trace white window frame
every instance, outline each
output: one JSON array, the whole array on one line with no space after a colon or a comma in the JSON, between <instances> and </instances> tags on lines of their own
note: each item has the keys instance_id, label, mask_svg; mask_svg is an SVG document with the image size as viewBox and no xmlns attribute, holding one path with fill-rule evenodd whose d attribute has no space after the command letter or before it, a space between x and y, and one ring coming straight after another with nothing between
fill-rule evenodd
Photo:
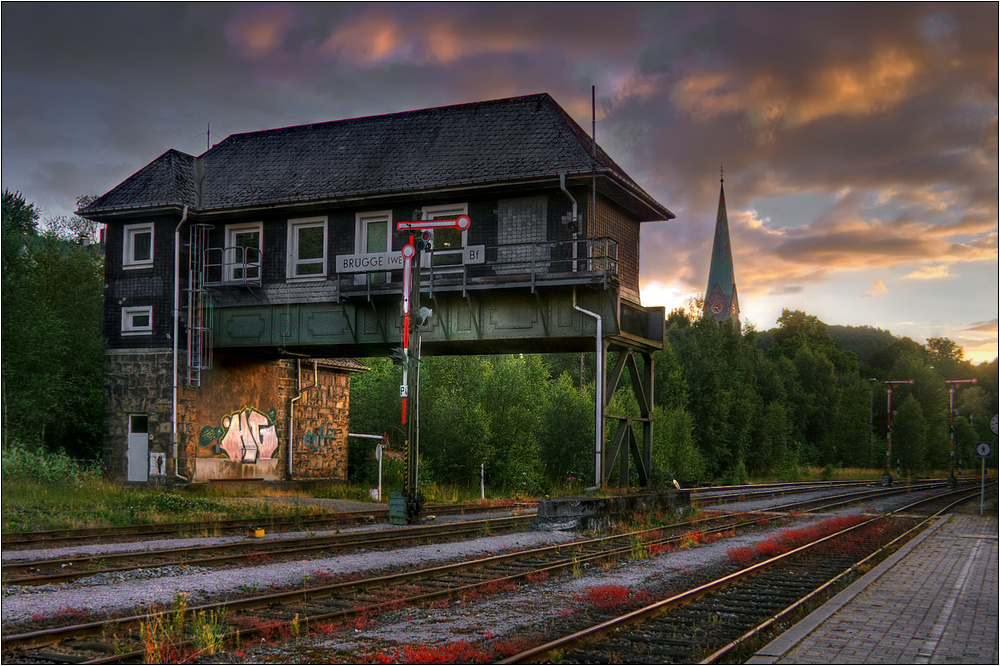
<instances>
[{"instance_id":1,"label":"white window frame","mask_svg":"<svg viewBox=\"0 0 1000 666\"><path fill-rule=\"evenodd\" d=\"M128 224L123 226L123 258L122 265L125 270L147 268L153 267L155 242L155 225L151 222L146 223ZM148 259L135 259L135 245L134 240L137 235L148 233L150 238L150 250Z\"/></svg>"},{"instance_id":2,"label":"white window frame","mask_svg":"<svg viewBox=\"0 0 1000 666\"><path fill-rule=\"evenodd\" d=\"M391 210L356 213L355 242L355 253L360 254L371 254L391 251L393 232ZM378 248L368 248L367 225L373 223L383 222L386 226L386 243L384 247ZM355 277L356 284L364 285L370 274L362 273ZM385 272L385 282L391 282L391 273Z\"/></svg>"},{"instance_id":3,"label":"white window frame","mask_svg":"<svg viewBox=\"0 0 1000 666\"><path fill-rule=\"evenodd\" d=\"M262 221L227 225L225 229L226 233L223 262L224 266L224 282L247 282L260 281L263 268L262 264L263 226ZM258 266L248 266L245 255L243 263L237 262L237 257L234 249L236 245L235 238L239 233L258 231ZM259 272L256 277L249 279L246 275L248 268L254 268ZM237 278L235 274L238 269L243 269L243 278Z\"/></svg>"},{"instance_id":4,"label":"white window frame","mask_svg":"<svg viewBox=\"0 0 1000 666\"><path fill-rule=\"evenodd\" d=\"M153 331L153 310L152 306L128 306L122 308L122 316L121 331L123 335L150 335ZM135 323L136 316L143 316L147 317L147 324L141 325Z\"/></svg>"},{"instance_id":5,"label":"white window frame","mask_svg":"<svg viewBox=\"0 0 1000 666\"><path fill-rule=\"evenodd\" d=\"M461 215L468 215L468 203L450 204L423 206L422 211L424 220L447 219L456 218ZM468 229L461 230L461 248L443 253L436 253L435 257L444 254L457 254L461 258L457 265L444 265L435 267L434 271L439 274L446 273L460 273L463 269L464 260L461 260L464 254L464 248L468 246ZM435 245L434 250L438 249Z\"/></svg>"},{"instance_id":6,"label":"white window frame","mask_svg":"<svg viewBox=\"0 0 1000 666\"><path fill-rule=\"evenodd\" d=\"M287 251L286 278L290 281L309 281L326 279L328 272L328 217L323 216L310 218L290 219L287 226ZM298 258L298 237L297 230L304 228L315 228L320 226L323 230L322 255L321 259L314 259L302 260ZM321 272L301 275L296 275L296 270L299 265L321 264Z\"/></svg>"}]
</instances>

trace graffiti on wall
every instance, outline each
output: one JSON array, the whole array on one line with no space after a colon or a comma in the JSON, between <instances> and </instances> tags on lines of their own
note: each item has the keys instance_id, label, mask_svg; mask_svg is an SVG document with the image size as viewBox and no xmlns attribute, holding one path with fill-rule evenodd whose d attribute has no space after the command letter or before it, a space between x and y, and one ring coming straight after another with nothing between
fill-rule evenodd
<instances>
[{"instance_id":1,"label":"graffiti on wall","mask_svg":"<svg viewBox=\"0 0 1000 666\"><path fill-rule=\"evenodd\" d=\"M217 452L223 452L232 460L250 463L273 458L279 444L277 433L276 410L272 409L265 413L255 408L245 407L242 409L222 417L220 427L206 426L201 430L199 439L201 445L206 446L217 442L216 447Z\"/></svg>"},{"instance_id":2,"label":"graffiti on wall","mask_svg":"<svg viewBox=\"0 0 1000 666\"><path fill-rule=\"evenodd\" d=\"M333 443L337 439L338 431L332 428L326 428L316 427L315 432L311 429L306 431L302 438L303 442L311 449L313 453L320 453L321 449L325 449Z\"/></svg>"}]
</instances>

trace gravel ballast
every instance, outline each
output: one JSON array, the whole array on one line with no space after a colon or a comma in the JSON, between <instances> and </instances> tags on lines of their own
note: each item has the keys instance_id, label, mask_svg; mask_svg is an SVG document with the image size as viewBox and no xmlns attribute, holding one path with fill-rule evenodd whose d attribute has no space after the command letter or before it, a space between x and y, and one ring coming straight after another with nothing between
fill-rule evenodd
<instances>
[{"instance_id":1,"label":"gravel ballast","mask_svg":"<svg viewBox=\"0 0 1000 666\"><path fill-rule=\"evenodd\" d=\"M331 661L344 660L346 655L367 653L374 649L390 650L413 644L425 645L456 640L486 640L523 626L528 628L579 608L580 598L593 585L615 585L637 590L654 588L728 565L727 549L753 545L782 529L802 526L837 515L861 513L860 507L817 516L801 515L780 528L767 528L703 545L637 561L626 561L607 568L585 567L579 577L561 576L491 599L465 603L454 601L443 608L407 609L362 631L343 631L332 637L303 637L292 643L265 645L246 651L241 660L282 663L303 660L311 662L325 654ZM38 588L5 588L1 620L5 628L39 618L79 611L96 614L170 604L179 593L185 595L188 607L233 593L266 592L267 588L301 584L307 577L377 571L421 563L430 564L485 556L512 549L567 542L579 538L578 533L556 532L526 532L382 551L358 551L324 558L218 570L195 567L168 567L145 569L104 578L96 576L61 585ZM865 508L882 512L916 500L925 494L916 492L865 503ZM787 497L723 506L712 507L707 510L754 510L787 503ZM187 539L168 541L175 548L180 543L218 543L225 539ZM155 542L144 542L91 548L151 548ZM354 529L385 529L385 524ZM79 546L68 550L81 553ZM15 553L23 558L27 550Z\"/></svg>"}]
</instances>

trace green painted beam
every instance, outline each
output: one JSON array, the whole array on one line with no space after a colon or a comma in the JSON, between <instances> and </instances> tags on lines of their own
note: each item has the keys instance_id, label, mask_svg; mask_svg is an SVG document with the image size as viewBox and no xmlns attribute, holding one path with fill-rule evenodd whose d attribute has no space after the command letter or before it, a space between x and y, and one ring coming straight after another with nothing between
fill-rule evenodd
<instances>
[{"instance_id":1,"label":"green painted beam","mask_svg":"<svg viewBox=\"0 0 1000 666\"><path fill-rule=\"evenodd\" d=\"M475 292L436 292L433 299L425 294L420 304L433 310L431 322L420 330L425 355L592 351L597 322L573 308L573 290L565 288L534 291L501 289ZM214 346L218 349L272 350L276 355L285 352L338 356L381 356L402 343L401 298L387 297L328 303L306 303L215 308L214 315ZM652 350L663 348L663 309L627 306L627 331L620 330L621 310L616 290L589 289L578 291L578 305L603 316L603 334L609 342Z\"/></svg>"}]
</instances>

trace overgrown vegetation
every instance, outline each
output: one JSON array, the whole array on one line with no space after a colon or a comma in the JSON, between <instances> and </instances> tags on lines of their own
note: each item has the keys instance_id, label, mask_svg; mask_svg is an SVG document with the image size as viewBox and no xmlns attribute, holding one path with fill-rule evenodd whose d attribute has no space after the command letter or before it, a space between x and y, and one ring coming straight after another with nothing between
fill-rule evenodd
<instances>
[{"instance_id":1,"label":"overgrown vegetation","mask_svg":"<svg viewBox=\"0 0 1000 666\"><path fill-rule=\"evenodd\" d=\"M232 518L265 519L273 516L294 514L300 507L276 505L265 502L241 502L202 496L180 490L124 487L104 479L100 465L81 463L62 451L51 452L14 443L4 447L0 456L2 464L2 499L3 511L2 530L9 531L128 525L161 522L200 521Z\"/></svg>"}]
</instances>

